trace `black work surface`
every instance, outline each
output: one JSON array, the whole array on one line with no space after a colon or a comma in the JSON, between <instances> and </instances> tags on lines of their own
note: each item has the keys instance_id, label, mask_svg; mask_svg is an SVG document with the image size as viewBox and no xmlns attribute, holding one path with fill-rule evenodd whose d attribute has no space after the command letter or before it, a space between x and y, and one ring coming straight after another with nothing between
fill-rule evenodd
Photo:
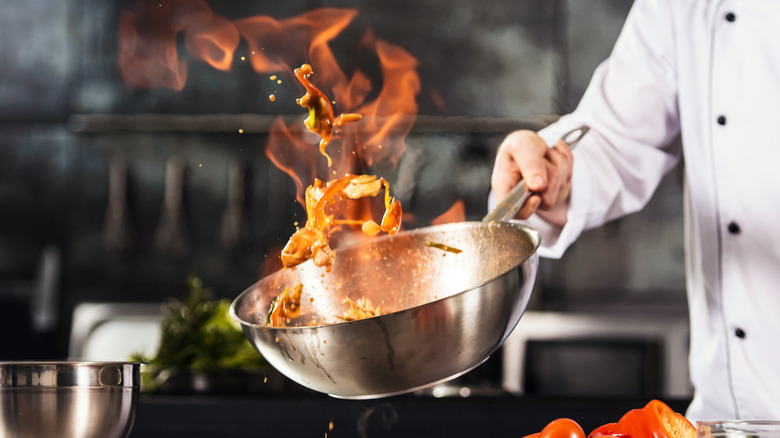
<instances>
[{"instance_id":1,"label":"black work surface","mask_svg":"<svg viewBox=\"0 0 780 438\"><path fill-rule=\"evenodd\" d=\"M551 420L563 417L571 418L581 425L587 434L594 428L608 422L615 422L627 411L644 406L649 400L603 400L537 399L507 396L491 397L442 398L412 396L402 396L376 400L341 400L323 396L269 396L247 397L147 396L141 395L131 438L182 437L192 438L269 437L405 437L521 437L538 431ZM676 411L684 413L688 400L662 400Z\"/></svg>"}]
</instances>

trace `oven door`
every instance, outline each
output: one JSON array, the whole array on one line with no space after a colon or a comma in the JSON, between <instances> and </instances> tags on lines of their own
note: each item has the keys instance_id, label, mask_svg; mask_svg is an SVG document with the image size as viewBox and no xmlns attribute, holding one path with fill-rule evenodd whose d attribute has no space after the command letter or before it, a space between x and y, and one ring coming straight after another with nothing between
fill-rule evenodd
<instances>
[{"instance_id":1,"label":"oven door","mask_svg":"<svg viewBox=\"0 0 780 438\"><path fill-rule=\"evenodd\" d=\"M607 316L602 313L537 312L527 311L503 346L502 388L512 393L545 396L592 397L643 397L651 396L684 398L692 396L692 387L688 375L688 319L686 313L622 312Z\"/></svg>"}]
</instances>

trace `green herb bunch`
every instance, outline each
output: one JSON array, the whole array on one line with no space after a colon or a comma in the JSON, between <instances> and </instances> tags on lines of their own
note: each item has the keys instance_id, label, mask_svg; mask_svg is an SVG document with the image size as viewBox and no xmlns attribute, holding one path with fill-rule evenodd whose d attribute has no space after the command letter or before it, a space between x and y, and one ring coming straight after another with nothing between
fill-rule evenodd
<instances>
[{"instance_id":1,"label":"green herb bunch","mask_svg":"<svg viewBox=\"0 0 780 438\"><path fill-rule=\"evenodd\" d=\"M249 343L238 324L229 314L230 301L226 299L215 300L211 290L205 287L201 279L192 276L189 280L189 293L183 301L171 300L165 304L165 315L161 325L161 335L159 347L154 355L149 357L142 353L134 355L131 360L145 362L142 373L142 384L145 391L153 391L170 379L175 376L187 373L227 378L232 370L259 370L268 366L267 362Z\"/></svg>"}]
</instances>

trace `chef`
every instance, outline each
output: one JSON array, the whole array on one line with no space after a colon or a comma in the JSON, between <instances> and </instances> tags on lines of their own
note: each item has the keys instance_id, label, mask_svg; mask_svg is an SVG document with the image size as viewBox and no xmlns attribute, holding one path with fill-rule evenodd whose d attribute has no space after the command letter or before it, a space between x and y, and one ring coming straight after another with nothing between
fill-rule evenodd
<instances>
[{"instance_id":1,"label":"chef","mask_svg":"<svg viewBox=\"0 0 780 438\"><path fill-rule=\"evenodd\" d=\"M598 67L577 109L538 133L523 130L509 134L499 148L492 178L493 199L499 199L522 178L539 195L532 197L518 215L543 233L542 257L560 257L582 231L643 208L665 174L682 158L685 163L684 204L686 251L686 281L691 323L690 371L695 393L686 415L692 420L757 419L780 420L780 132L780 19L780 0L636 0L609 58ZM582 124L591 128L573 153L561 142L550 148L563 133ZM682 146L673 141L680 134Z\"/></svg>"}]
</instances>

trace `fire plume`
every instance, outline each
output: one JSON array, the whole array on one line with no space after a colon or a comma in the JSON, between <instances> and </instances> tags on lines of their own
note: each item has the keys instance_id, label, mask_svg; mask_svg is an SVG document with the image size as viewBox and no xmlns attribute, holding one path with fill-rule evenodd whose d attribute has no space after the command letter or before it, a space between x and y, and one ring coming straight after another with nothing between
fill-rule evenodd
<instances>
[{"instance_id":1,"label":"fire plume","mask_svg":"<svg viewBox=\"0 0 780 438\"><path fill-rule=\"evenodd\" d=\"M133 10L123 11L120 17L118 30L119 38L119 49L118 64L120 72L125 82L139 89L148 89L158 87L170 88L176 91L183 89L187 79L187 63L179 57L177 45L177 36L183 33L186 48L195 57L221 70L229 70L240 39L235 25L224 17L216 16L203 0L159 0L157 1L136 1Z\"/></svg>"},{"instance_id":2,"label":"fire plume","mask_svg":"<svg viewBox=\"0 0 780 438\"><path fill-rule=\"evenodd\" d=\"M379 144L386 147L370 149L364 156L368 164L372 166L375 162L390 159L394 166L405 149L405 137L411 129L414 122L414 117L409 117L417 114L417 104L414 98L410 99L409 96L416 96L420 90L420 80L416 71L417 61L413 56L398 46L379 40L374 40L373 43L380 61L384 85L378 96L373 102L368 102L355 111L364 115L365 121L365 132L371 133L370 138L364 140L364 144L370 145Z\"/></svg>"},{"instance_id":3,"label":"fire plume","mask_svg":"<svg viewBox=\"0 0 780 438\"><path fill-rule=\"evenodd\" d=\"M367 69L354 65L349 73L342 70L330 44L350 26L358 13L355 9L321 8L283 19L260 15L231 20L215 14L203 0L136 0L132 9L121 13L119 28L119 69L126 83L141 90L159 87L182 90L187 82L187 61L178 52L177 39L182 37L186 51L196 60L205 62L217 69L229 72L242 39L246 42L247 58L255 72L262 74L284 75L292 80L280 82L304 91L293 78L293 69L305 64L313 66L311 81L328 99L337 113L354 113L362 115L362 120L342 126L335 125L328 152L328 161L317 149L320 139L303 128L304 110L300 121L289 125L280 117L273 123L265 150L266 156L295 181L298 201L305 207L305 187L317 178L326 181L350 174L357 175L366 173L366 167L389 164L394 168L405 149L405 137L411 129L418 110L416 100L420 85L416 59L403 48L378 38L369 29L354 41L356 53L376 58L379 68ZM366 220L376 216L371 212L377 208L361 198L344 217Z\"/></svg>"},{"instance_id":4,"label":"fire plume","mask_svg":"<svg viewBox=\"0 0 780 438\"><path fill-rule=\"evenodd\" d=\"M199 14L186 29L185 36L185 44L189 52L195 57L222 71L230 70L233 60L233 56L240 41L240 37L236 26L230 21L222 17L205 14Z\"/></svg>"},{"instance_id":5,"label":"fire plume","mask_svg":"<svg viewBox=\"0 0 780 438\"><path fill-rule=\"evenodd\" d=\"M277 118L273 123L265 151L267 158L279 169L289 175L296 185L297 200L300 204L305 206L304 194L306 187L301 175L307 176L313 173L312 169L317 169L320 155L311 153L312 144L305 140L303 124L298 124L288 127L281 118Z\"/></svg>"},{"instance_id":6,"label":"fire plume","mask_svg":"<svg viewBox=\"0 0 780 438\"><path fill-rule=\"evenodd\" d=\"M248 43L251 55L249 59L254 70L259 73L279 72L291 72L292 68L306 62L316 65L323 82L332 83L338 82L340 79L330 77L329 70L323 69L322 64L336 65L335 57L328 44L348 26L357 13L354 9L322 8L306 12L298 16L278 21L270 16L260 15L237 20L235 23L241 35ZM333 71L338 76L339 69Z\"/></svg>"}]
</instances>

